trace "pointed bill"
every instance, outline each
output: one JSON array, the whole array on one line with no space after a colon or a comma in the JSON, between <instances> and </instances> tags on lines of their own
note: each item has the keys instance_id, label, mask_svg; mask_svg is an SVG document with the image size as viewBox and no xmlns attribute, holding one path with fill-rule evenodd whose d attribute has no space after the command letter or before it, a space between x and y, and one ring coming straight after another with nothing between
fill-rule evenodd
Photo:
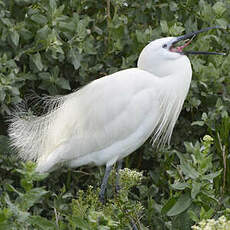
<instances>
[{"instance_id":1,"label":"pointed bill","mask_svg":"<svg viewBox=\"0 0 230 230\"><path fill-rule=\"evenodd\" d=\"M215 26L213 27L209 27L193 32L180 36L176 38L172 42L172 46L171 44L170 50L171 52L175 52L180 53L185 55L189 54L193 54L198 55L196 54L211 55L226 55L226 54L221 52L217 52L199 51L184 51L183 49L188 46L196 35L200 33L208 31L214 29L221 29L221 27L219 26ZM182 46L174 46L181 41L188 41Z\"/></svg>"}]
</instances>

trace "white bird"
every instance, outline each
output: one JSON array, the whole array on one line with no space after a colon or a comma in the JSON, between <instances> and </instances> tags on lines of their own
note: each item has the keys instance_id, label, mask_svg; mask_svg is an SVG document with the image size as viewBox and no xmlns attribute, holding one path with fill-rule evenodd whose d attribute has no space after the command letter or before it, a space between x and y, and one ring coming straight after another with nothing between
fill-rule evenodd
<instances>
[{"instance_id":1,"label":"white bird","mask_svg":"<svg viewBox=\"0 0 230 230\"><path fill-rule=\"evenodd\" d=\"M186 54L223 54L212 52L196 52L183 50L192 40L177 48L175 44L182 40L191 39L198 33L220 27L211 27L179 37L169 37L158 39L148 44L142 51L138 60L137 67L120 71L93 81L79 90L67 95L50 99L45 102L49 107L49 112L41 116L34 116L28 115L23 118L17 115L13 115L9 129L10 144L17 149L19 157L25 160L33 160L37 162L37 172L48 172L53 170L61 164L73 168L88 164L106 165L106 172L101 187L100 199L103 201L108 178L113 165L130 154L143 144L152 134L152 142L165 143L170 141L171 135L189 89L192 75L191 64Z\"/></svg>"}]
</instances>

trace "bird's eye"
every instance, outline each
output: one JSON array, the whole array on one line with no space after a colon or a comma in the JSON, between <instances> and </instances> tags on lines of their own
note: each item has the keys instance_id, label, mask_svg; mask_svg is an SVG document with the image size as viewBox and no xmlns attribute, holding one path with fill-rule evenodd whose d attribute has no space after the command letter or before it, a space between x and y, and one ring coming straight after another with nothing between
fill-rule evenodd
<instances>
[{"instance_id":1,"label":"bird's eye","mask_svg":"<svg viewBox=\"0 0 230 230\"><path fill-rule=\"evenodd\" d=\"M167 44L165 44L161 47L163 48L167 48Z\"/></svg>"}]
</instances>

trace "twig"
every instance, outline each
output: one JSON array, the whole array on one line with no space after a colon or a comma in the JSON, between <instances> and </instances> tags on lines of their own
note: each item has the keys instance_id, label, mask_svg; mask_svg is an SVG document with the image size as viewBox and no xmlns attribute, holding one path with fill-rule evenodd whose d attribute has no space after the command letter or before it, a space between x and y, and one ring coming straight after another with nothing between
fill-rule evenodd
<instances>
[{"instance_id":1,"label":"twig","mask_svg":"<svg viewBox=\"0 0 230 230\"><path fill-rule=\"evenodd\" d=\"M109 20L111 19L110 8L110 0L107 0L107 19L109 24Z\"/></svg>"},{"instance_id":2,"label":"twig","mask_svg":"<svg viewBox=\"0 0 230 230\"><path fill-rule=\"evenodd\" d=\"M73 170L74 173L80 173L86 175L92 175L89 173L85 172L81 170Z\"/></svg>"},{"instance_id":3,"label":"twig","mask_svg":"<svg viewBox=\"0 0 230 230\"><path fill-rule=\"evenodd\" d=\"M223 181L223 187L222 190L223 188L223 193L224 193L226 182L226 150L225 152L226 149L224 144L222 153L223 157L224 170Z\"/></svg>"},{"instance_id":4,"label":"twig","mask_svg":"<svg viewBox=\"0 0 230 230\"><path fill-rule=\"evenodd\" d=\"M59 230L59 222L58 224L59 220L59 216L55 207L54 208L55 218L55 222L58 230Z\"/></svg>"},{"instance_id":5,"label":"twig","mask_svg":"<svg viewBox=\"0 0 230 230\"><path fill-rule=\"evenodd\" d=\"M226 180L226 153L225 149L226 151L225 145L222 145L221 140L219 133L219 131L217 134L218 140L222 154L223 159L224 171L223 180L222 193L223 196L225 188Z\"/></svg>"}]
</instances>

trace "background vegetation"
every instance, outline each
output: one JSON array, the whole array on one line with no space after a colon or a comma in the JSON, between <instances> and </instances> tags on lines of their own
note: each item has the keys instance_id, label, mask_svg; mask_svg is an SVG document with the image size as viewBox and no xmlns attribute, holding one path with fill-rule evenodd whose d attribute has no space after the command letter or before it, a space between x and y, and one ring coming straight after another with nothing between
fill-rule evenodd
<instances>
[{"instance_id":1,"label":"background vegetation","mask_svg":"<svg viewBox=\"0 0 230 230\"><path fill-rule=\"evenodd\" d=\"M97 198L98 187L103 176L104 168L95 168L84 167L70 171L64 168L48 175L36 175L33 163L23 164L17 160L8 146L7 129L7 116L14 105L34 92L39 95L47 95L67 94L95 79L120 70L135 66L140 51L149 41L165 36L176 36L209 26L218 25L225 27L230 24L230 0L217 1L191 0L182 1L156 0L106 0L99 1L87 0L0 0L0 207L0 229L129 229L133 222L141 229L191 229L192 225L204 219L217 218L224 215L228 218L230 203L230 156L229 152L230 118L229 114L230 106L230 58L228 54L230 43L229 30L214 30L197 37L188 49L195 50L224 51L228 53L225 57L215 56L190 56L193 69L193 78L188 96L174 132L170 147L159 150L153 149L148 142L134 153L125 159L124 167L132 168L143 173L144 178L138 173L124 170L122 180L123 189L121 194L114 196L113 176L108 191L108 203L104 206L100 205Z\"/></svg>"}]
</instances>

